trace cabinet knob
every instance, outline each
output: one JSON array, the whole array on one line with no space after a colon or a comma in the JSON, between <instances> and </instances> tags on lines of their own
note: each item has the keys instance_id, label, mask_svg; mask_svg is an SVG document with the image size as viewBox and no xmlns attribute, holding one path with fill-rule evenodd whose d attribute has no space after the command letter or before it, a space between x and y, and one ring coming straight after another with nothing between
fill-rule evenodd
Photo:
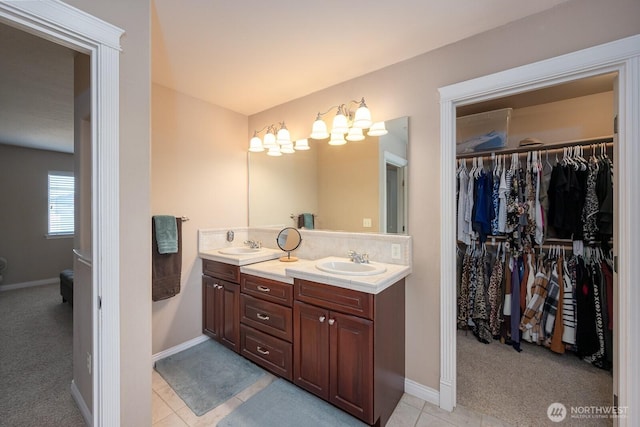
<instances>
[{"instance_id":1,"label":"cabinet knob","mask_svg":"<svg viewBox=\"0 0 640 427\"><path fill-rule=\"evenodd\" d=\"M259 291L264 292L270 292L270 288L260 285L258 285L257 288Z\"/></svg>"},{"instance_id":2,"label":"cabinet knob","mask_svg":"<svg viewBox=\"0 0 640 427\"><path fill-rule=\"evenodd\" d=\"M257 313L256 316L261 320L266 321L270 319L270 316L261 313Z\"/></svg>"},{"instance_id":3,"label":"cabinet knob","mask_svg":"<svg viewBox=\"0 0 640 427\"><path fill-rule=\"evenodd\" d=\"M216 285L217 290L218 289L222 289L224 287L221 285Z\"/></svg>"},{"instance_id":4,"label":"cabinet knob","mask_svg":"<svg viewBox=\"0 0 640 427\"><path fill-rule=\"evenodd\" d=\"M257 347L256 351L261 354L264 355L269 355L270 352L267 350L262 349L262 347L258 346Z\"/></svg>"},{"instance_id":5,"label":"cabinet knob","mask_svg":"<svg viewBox=\"0 0 640 427\"><path fill-rule=\"evenodd\" d=\"M319 317L319 322L322 323L326 320L326 317L323 315Z\"/></svg>"},{"instance_id":6,"label":"cabinet knob","mask_svg":"<svg viewBox=\"0 0 640 427\"><path fill-rule=\"evenodd\" d=\"M335 323L335 319L329 319L328 322L329 325L333 325Z\"/></svg>"}]
</instances>

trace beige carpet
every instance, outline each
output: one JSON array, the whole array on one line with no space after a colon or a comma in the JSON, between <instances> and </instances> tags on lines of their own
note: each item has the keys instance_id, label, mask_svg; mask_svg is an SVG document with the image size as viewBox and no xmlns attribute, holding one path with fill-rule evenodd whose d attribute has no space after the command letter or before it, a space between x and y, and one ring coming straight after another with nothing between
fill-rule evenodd
<instances>
[{"instance_id":1,"label":"beige carpet","mask_svg":"<svg viewBox=\"0 0 640 427\"><path fill-rule=\"evenodd\" d=\"M66 427L85 426L84 420L71 395L70 388L72 377L72 345L73 323L72 308L68 303L63 304L59 292L59 285L47 285L0 292L0 426L21 427L29 426Z\"/></svg>"},{"instance_id":2,"label":"beige carpet","mask_svg":"<svg viewBox=\"0 0 640 427\"><path fill-rule=\"evenodd\" d=\"M518 426L568 426L573 425L581 427L613 425L610 419L572 419L568 417L561 423L552 423L547 416L547 409L550 404L556 402L564 404L569 411L571 406L612 405L612 376L610 372L599 369L579 359L572 354L558 355L545 348L527 343L522 344L523 352L517 353L511 346L502 344L497 341L487 344L480 343L471 332L458 331L457 346L457 403Z\"/></svg>"}]
</instances>

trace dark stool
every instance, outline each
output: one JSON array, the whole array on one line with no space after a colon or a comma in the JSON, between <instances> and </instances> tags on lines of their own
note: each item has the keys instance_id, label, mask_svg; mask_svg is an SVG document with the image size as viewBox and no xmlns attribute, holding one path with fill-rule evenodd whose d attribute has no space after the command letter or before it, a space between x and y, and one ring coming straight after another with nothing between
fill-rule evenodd
<instances>
[{"instance_id":1,"label":"dark stool","mask_svg":"<svg viewBox=\"0 0 640 427\"><path fill-rule=\"evenodd\" d=\"M61 293L63 303L68 301L71 306L73 303L73 289L74 273L72 269L63 270L60 274L60 295Z\"/></svg>"}]
</instances>

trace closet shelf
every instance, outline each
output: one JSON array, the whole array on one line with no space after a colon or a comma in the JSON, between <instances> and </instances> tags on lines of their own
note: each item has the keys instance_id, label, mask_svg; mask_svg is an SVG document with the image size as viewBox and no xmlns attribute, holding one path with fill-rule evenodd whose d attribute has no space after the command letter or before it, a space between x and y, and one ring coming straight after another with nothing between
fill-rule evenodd
<instances>
[{"instance_id":1,"label":"closet shelf","mask_svg":"<svg viewBox=\"0 0 640 427\"><path fill-rule=\"evenodd\" d=\"M606 143L608 144L613 143L614 137L612 136L603 136L599 137L586 139L565 141L561 142L550 143L542 145L533 145L522 147L507 149L489 151L469 153L460 154L456 156L457 159L461 159L479 157L487 158L495 154L502 154L525 153L533 151L541 151L560 150L566 147L581 146L585 146Z\"/></svg>"}]
</instances>

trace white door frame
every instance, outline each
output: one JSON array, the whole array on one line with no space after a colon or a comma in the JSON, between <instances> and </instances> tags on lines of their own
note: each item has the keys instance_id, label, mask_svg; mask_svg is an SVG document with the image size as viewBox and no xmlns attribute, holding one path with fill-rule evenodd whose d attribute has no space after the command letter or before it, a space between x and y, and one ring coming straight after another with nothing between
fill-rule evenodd
<instances>
[{"instance_id":1,"label":"white door frame","mask_svg":"<svg viewBox=\"0 0 640 427\"><path fill-rule=\"evenodd\" d=\"M631 37L475 79L440 88L441 104L441 267L440 372L439 400L441 408L451 411L456 405L456 232L455 180L456 107L523 92L609 72L618 72L618 134L615 195L617 202L616 218L618 231L614 249L618 258L618 291L615 303L618 351L614 356L614 365L617 369L614 381L614 393L618 394L618 407L628 407L635 412L637 404L640 400L640 367L635 361L640 353L640 311L640 288L637 283L640 272L638 257L640 253L640 224L638 220L640 203L640 34ZM631 425L633 421L629 417L618 419L619 425Z\"/></svg>"},{"instance_id":2,"label":"white door frame","mask_svg":"<svg viewBox=\"0 0 640 427\"><path fill-rule=\"evenodd\" d=\"M120 38L124 31L58 0L20 1L0 2L0 22L89 55L91 59L92 161L92 254L93 326L92 352L93 356L93 411L91 423L94 427L120 425L120 367L119 260L119 68Z\"/></svg>"}]
</instances>

